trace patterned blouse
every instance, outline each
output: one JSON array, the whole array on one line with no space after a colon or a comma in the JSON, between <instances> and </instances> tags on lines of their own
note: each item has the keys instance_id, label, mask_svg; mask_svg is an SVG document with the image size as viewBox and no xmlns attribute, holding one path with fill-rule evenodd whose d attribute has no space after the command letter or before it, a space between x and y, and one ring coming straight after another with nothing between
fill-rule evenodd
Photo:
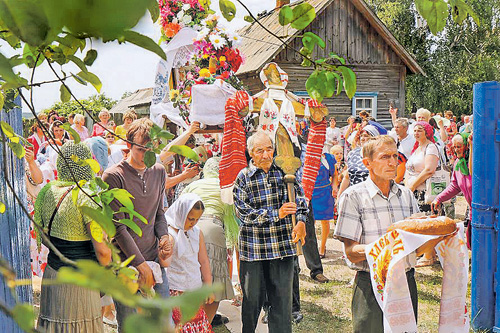
<instances>
[{"instance_id":1,"label":"patterned blouse","mask_svg":"<svg viewBox=\"0 0 500 333\"><path fill-rule=\"evenodd\" d=\"M349 153L346 160L350 182L350 186L357 184L366 180L369 174L368 170L365 166L362 161L361 151L362 147L358 147Z\"/></svg>"}]
</instances>

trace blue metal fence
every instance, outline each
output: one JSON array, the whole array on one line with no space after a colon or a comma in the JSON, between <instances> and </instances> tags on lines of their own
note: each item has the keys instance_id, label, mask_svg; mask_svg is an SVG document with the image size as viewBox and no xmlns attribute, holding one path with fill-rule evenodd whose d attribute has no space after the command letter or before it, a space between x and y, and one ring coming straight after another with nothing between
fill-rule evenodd
<instances>
[{"instance_id":1,"label":"blue metal fence","mask_svg":"<svg viewBox=\"0 0 500 333\"><path fill-rule=\"evenodd\" d=\"M24 166L24 160L20 160L7 148L7 154L3 153L2 143L0 143L1 150L0 157L0 200L6 204L7 208L6 212L0 215L0 250L1 256L7 260L15 270L17 278L22 279L31 279L29 221L21 209L20 205L15 202L13 194L8 188L4 176L4 160L7 164L7 176L14 188L17 195L26 203L26 188ZM0 111L0 120L5 121L11 125L16 133L21 135L23 134L22 121L22 113L21 108L17 108L8 112ZM0 312L0 332L22 332L20 328L9 318ZM14 306L15 301L14 297L9 289L0 277L0 301L5 303L10 307ZM16 297L19 302L32 302L32 290L31 286L16 287ZM20 105L20 100L18 99L18 105Z\"/></svg>"}]
</instances>

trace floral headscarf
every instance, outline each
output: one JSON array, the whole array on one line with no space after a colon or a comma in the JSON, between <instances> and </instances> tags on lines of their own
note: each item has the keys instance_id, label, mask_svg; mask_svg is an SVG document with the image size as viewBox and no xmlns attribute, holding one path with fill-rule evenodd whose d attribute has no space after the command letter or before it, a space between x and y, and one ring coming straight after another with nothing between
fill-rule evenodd
<instances>
[{"instance_id":1,"label":"floral headscarf","mask_svg":"<svg viewBox=\"0 0 500 333\"><path fill-rule=\"evenodd\" d=\"M427 139L431 141L433 143L435 143L434 135L434 131L431 125L427 122L423 121L420 121L415 123L414 127L420 126L424 128L425 134ZM419 146L419 142L417 141L416 141L412 151L411 153L413 153Z\"/></svg>"},{"instance_id":2,"label":"floral headscarf","mask_svg":"<svg viewBox=\"0 0 500 333\"><path fill-rule=\"evenodd\" d=\"M469 150L468 139L470 133L460 133L454 136L459 137L457 136L461 137L463 141L463 144L465 148L464 153L462 158L458 159L458 161L455 167L455 170L460 172L465 176L469 175L469 169L468 164L470 149Z\"/></svg>"}]
</instances>

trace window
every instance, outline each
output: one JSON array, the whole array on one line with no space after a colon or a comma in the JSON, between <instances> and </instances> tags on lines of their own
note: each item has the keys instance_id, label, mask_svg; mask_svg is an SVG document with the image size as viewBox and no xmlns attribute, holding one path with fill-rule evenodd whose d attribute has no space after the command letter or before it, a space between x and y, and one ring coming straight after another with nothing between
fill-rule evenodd
<instances>
[{"instance_id":1,"label":"window","mask_svg":"<svg viewBox=\"0 0 500 333\"><path fill-rule=\"evenodd\" d=\"M352 115L355 116L359 115L359 112L364 110L370 113L371 117L377 118L377 104L378 92L357 92L352 100Z\"/></svg>"}]
</instances>

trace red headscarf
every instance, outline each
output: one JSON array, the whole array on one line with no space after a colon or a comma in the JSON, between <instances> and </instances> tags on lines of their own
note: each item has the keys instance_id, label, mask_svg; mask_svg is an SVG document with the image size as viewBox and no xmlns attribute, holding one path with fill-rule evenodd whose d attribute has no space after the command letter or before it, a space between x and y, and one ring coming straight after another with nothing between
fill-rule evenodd
<instances>
[{"instance_id":1,"label":"red headscarf","mask_svg":"<svg viewBox=\"0 0 500 333\"><path fill-rule=\"evenodd\" d=\"M433 143L435 143L434 135L434 131L431 125L427 122L423 121L420 121L415 123L414 128L418 126L419 126L423 127L425 132L426 138L432 142ZM420 142L416 141L412 151L411 153L413 154L413 152L419 147L419 143Z\"/></svg>"}]
</instances>

